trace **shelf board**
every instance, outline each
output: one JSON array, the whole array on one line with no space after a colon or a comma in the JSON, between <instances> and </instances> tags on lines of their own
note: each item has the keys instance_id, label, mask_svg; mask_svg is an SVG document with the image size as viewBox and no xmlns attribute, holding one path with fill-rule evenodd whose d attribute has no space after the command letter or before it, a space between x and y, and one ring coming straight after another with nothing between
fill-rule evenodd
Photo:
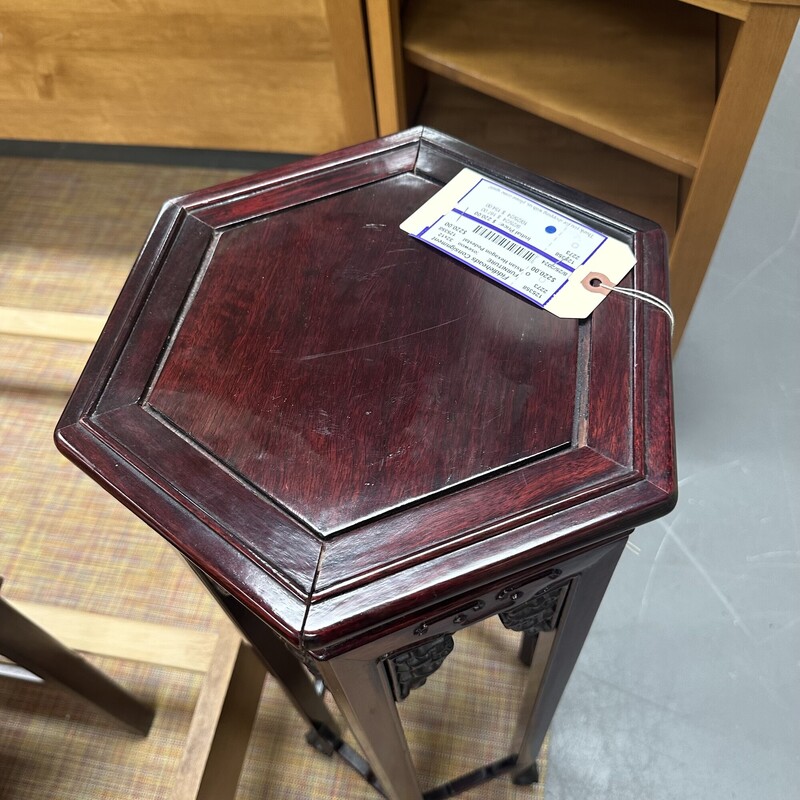
<instances>
[{"instance_id":1,"label":"shelf board","mask_svg":"<svg viewBox=\"0 0 800 800\"><path fill-rule=\"evenodd\" d=\"M721 15L736 19L742 21L746 19L748 15L750 7L750 0L680 0L684 3L713 11Z\"/></svg>"},{"instance_id":2,"label":"shelf board","mask_svg":"<svg viewBox=\"0 0 800 800\"><path fill-rule=\"evenodd\" d=\"M475 91L436 76L431 76L423 103L416 121L452 135L539 174L570 186L656 221L663 227L671 240L676 230L679 179L675 174Z\"/></svg>"},{"instance_id":3,"label":"shelf board","mask_svg":"<svg viewBox=\"0 0 800 800\"><path fill-rule=\"evenodd\" d=\"M416 65L685 176L694 175L715 102L715 16L710 12L672 0L568 0L416 0L409 2L403 21L403 41L406 58Z\"/></svg>"}]
</instances>

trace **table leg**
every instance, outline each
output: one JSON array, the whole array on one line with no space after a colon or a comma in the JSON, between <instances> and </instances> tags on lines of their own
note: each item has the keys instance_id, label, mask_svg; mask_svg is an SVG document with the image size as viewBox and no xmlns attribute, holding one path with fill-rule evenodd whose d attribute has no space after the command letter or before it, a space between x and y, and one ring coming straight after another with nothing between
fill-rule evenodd
<instances>
[{"instance_id":1,"label":"table leg","mask_svg":"<svg viewBox=\"0 0 800 800\"><path fill-rule=\"evenodd\" d=\"M18 611L0 597L0 652L19 665L49 682L53 682L73 691L91 703L142 734L146 734L149 730L154 716L153 710L120 687L102 672L64 645Z\"/></svg>"},{"instance_id":2,"label":"table leg","mask_svg":"<svg viewBox=\"0 0 800 800\"><path fill-rule=\"evenodd\" d=\"M535 633L523 632L518 654L519 659L526 667L531 667L537 640L537 634Z\"/></svg>"},{"instance_id":3,"label":"table leg","mask_svg":"<svg viewBox=\"0 0 800 800\"><path fill-rule=\"evenodd\" d=\"M384 664L371 660L358 660L340 657L317 664L326 685L331 692L379 780L383 794L392 800L422 800L422 795Z\"/></svg>"},{"instance_id":4,"label":"table leg","mask_svg":"<svg viewBox=\"0 0 800 800\"><path fill-rule=\"evenodd\" d=\"M513 782L522 785L532 783L538 779L536 759L561 696L576 662L627 538L597 550L597 559L569 582L562 605L554 595L553 614L559 619L551 619L540 614L533 616L529 628L523 631L524 635L536 637L532 661L513 743L513 750L518 756Z\"/></svg>"},{"instance_id":5,"label":"table leg","mask_svg":"<svg viewBox=\"0 0 800 800\"><path fill-rule=\"evenodd\" d=\"M190 566L207 589L252 646L291 701L298 712L320 738L308 741L327 755L333 754L333 746L326 747L324 743L338 741L339 729L322 698L315 689L313 682L300 661L276 634L263 622L235 598L221 589L203 573L190 564Z\"/></svg>"}]
</instances>

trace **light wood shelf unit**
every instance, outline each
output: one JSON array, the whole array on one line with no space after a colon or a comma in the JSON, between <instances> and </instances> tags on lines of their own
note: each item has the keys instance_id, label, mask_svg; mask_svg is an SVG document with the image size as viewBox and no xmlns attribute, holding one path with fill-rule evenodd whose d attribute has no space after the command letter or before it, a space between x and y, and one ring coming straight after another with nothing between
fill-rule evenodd
<instances>
[{"instance_id":1,"label":"light wood shelf unit","mask_svg":"<svg viewBox=\"0 0 800 800\"><path fill-rule=\"evenodd\" d=\"M419 72L438 74L581 134L672 171L676 179L675 212L678 222L670 247L671 302L676 315L674 346L678 345L717 242L800 16L800 0L654 0L645 4L632 0L407 0L366 0L378 132L384 136L413 122ZM599 186L592 193L616 203L619 197ZM642 185L629 192L645 198L649 189ZM642 173L632 168L629 178L639 180ZM569 181L545 169L544 175ZM664 225L664 215L649 214ZM642 214L642 206L627 205Z\"/></svg>"},{"instance_id":2,"label":"light wood shelf unit","mask_svg":"<svg viewBox=\"0 0 800 800\"><path fill-rule=\"evenodd\" d=\"M403 20L403 49L409 62L690 178L698 162L715 102L715 18L713 13L667 0L652 0L644 4L635 0L505 0L477 3L466 0L415 0L407 5Z\"/></svg>"}]
</instances>

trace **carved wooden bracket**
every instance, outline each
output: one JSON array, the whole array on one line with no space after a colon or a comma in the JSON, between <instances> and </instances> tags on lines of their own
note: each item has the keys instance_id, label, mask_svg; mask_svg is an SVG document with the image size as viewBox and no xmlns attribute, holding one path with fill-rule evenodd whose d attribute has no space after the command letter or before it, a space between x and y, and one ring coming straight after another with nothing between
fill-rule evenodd
<instances>
[{"instance_id":1,"label":"carved wooden bracket","mask_svg":"<svg viewBox=\"0 0 800 800\"><path fill-rule=\"evenodd\" d=\"M411 690L419 688L424 685L428 677L438 669L453 649L454 645L453 637L447 633L436 638L409 648L389 658L386 663L389 673L395 700L399 701L407 698Z\"/></svg>"},{"instance_id":2,"label":"carved wooden bracket","mask_svg":"<svg viewBox=\"0 0 800 800\"><path fill-rule=\"evenodd\" d=\"M532 634L551 631L555 629L561 597L565 587L561 585L546 590L527 601L506 611L500 612L499 616L503 625L510 630Z\"/></svg>"}]
</instances>

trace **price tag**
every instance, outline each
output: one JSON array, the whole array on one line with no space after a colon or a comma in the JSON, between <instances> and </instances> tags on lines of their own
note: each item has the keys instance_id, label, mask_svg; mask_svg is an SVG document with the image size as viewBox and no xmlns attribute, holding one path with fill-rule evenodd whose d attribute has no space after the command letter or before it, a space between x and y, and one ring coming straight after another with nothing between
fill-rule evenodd
<instances>
[{"instance_id":1,"label":"price tag","mask_svg":"<svg viewBox=\"0 0 800 800\"><path fill-rule=\"evenodd\" d=\"M592 286L592 280L614 287L633 267L637 260L628 245L591 228L540 202L468 169L464 169L399 226L402 230L444 252L561 318L586 318L604 298L608 290Z\"/></svg>"}]
</instances>

